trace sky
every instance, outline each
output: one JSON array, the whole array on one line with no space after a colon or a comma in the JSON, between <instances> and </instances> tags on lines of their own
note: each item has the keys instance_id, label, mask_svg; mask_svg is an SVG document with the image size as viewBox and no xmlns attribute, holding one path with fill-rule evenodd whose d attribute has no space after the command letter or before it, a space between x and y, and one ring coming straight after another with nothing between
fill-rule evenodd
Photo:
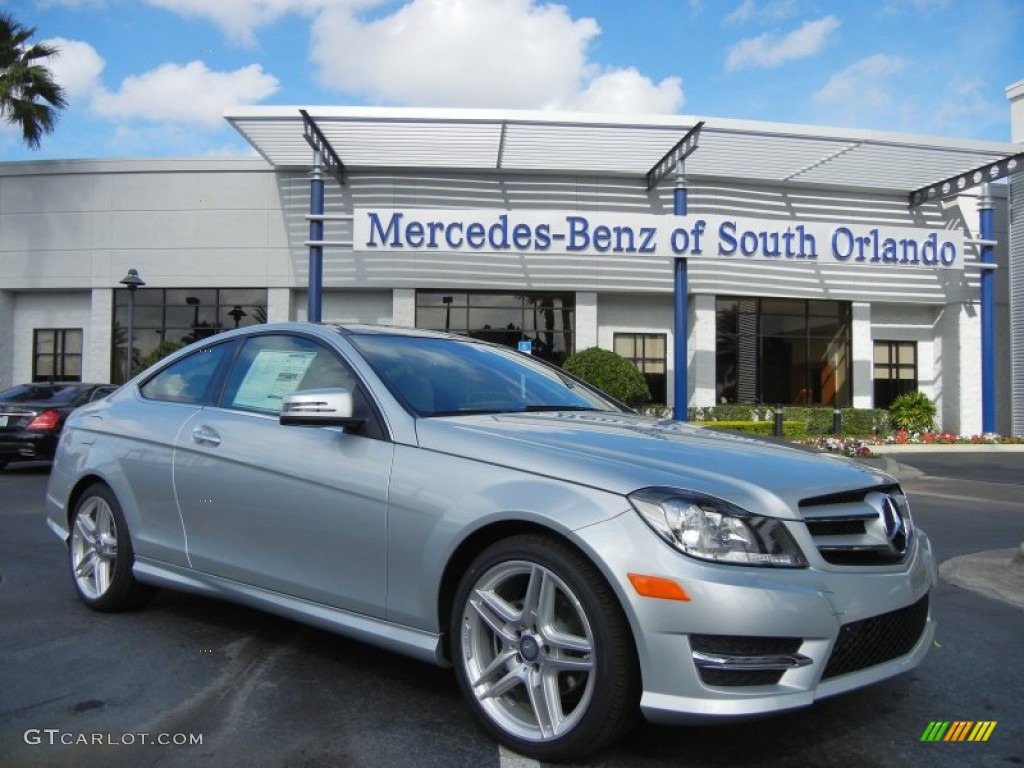
<instances>
[{"instance_id":1,"label":"sky","mask_svg":"<svg viewBox=\"0 0 1024 768\"><path fill-rule=\"evenodd\" d=\"M818 125L1002 141L1011 139L1006 87L1024 79L1024 0L511 0L0 0L0 8L60 51L48 64L71 102L39 151L27 149L12 126L0 125L0 160L110 157L247 155L253 150L222 118L226 105L351 105L520 109L685 115Z\"/></svg>"}]
</instances>

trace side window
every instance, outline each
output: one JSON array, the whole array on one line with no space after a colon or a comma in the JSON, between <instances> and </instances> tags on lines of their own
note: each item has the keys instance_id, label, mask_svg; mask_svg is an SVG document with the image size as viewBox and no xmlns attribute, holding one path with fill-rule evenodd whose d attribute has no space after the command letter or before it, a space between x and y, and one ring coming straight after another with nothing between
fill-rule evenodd
<instances>
[{"instance_id":1,"label":"side window","mask_svg":"<svg viewBox=\"0 0 1024 768\"><path fill-rule=\"evenodd\" d=\"M141 393L145 398L181 403L198 404L202 403L210 383L227 350L234 345L220 344L201 349L165 368L141 386Z\"/></svg>"},{"instance_id":2,"label":"side window","mask_svg":"<svg viewBox=\"0 0 1024 768\"><path fill-rule=\"evenodd\" d=\"M223 407L261 412L275 415L279 414L284 396L296 390L343 387L354 392L357 387L356 377L334 354L317 343L301 337L281 335L264 335L248 339L238 357L230 374L221 403Z\"/></svg>"}]
</instances>

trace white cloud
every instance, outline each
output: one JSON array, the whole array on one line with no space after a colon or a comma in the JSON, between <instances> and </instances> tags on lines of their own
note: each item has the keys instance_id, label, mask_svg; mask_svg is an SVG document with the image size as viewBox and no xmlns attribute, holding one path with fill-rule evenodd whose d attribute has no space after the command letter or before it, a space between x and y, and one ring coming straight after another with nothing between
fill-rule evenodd
<instances>
[{"instance_id":1,"label":"white cloud","mask_svg":"<svg viewBox=\"0 0 1024 768\"><path fill-rule=\"evenodd\" d=\"M98 90L93 99L93 108L100 115L117 120L139 119L151 122L189 123L215 129L223 124L222 113L225 106L257 102L278 91L279 82L275 76L264 73L260 65L251 65L229 72L210 71L202 62L194 61L184 66L168 63L143 74L126 78L117 91Z\"/></svg>"},{"instance_id":2,"label":"white cloud","mask_svg":"<svg viewBox=\"0 0 1024 768\"><path fill-rule=\"evenodd\" d=\"M836 17L830 15L818 20L806 22L795 30L783 36L771 32L743 40L731 47L727 53L726 70L731 71L753 68L774 68L791 61L815 55L825 48L830 36L841 26Z\"/></svg>"},{"instance_id":3,"label":"white cloud","mask_svg":"<svg viewBox=\"0 0 1024 768\"><path fill-rule=\"evenodd\" d=\"M191 126L173 123L152 124L135 121L119 123L108 134L108 138L97 143L100 149L120 156L145 155L153 154L154 150L161 155L218 156L255 156L255 151L225 123L219 130L211 132L194 130Z\"/></svg>"},{"instance_id":4,"label":"white cloud","mask_svg":"<svg viewBox=\"0 0 1024 768\"><path fill-rule=\"evenodd\" d=\"M374 0L145 0L149 5L167 10L182 16L207 19L223 30L230 40L237 44L248 46L255 44L255 29L271 24L288 13L312 14L321 9L333 5L366 5Z\"/></svg>"},{"instance_id":5,"label":"white cloud","mask_svg":"<svg viewBox=\"0 0 1024 768\"><path fill-rule=\"evenodd\" d=\"M722 19L722 26L727 27L758 22L780 22L785 18L791 18L797 14L797 0L765 0L760 3L756 0L744 0L731 13Z\"/></svg>"},{"instance_id":6,"label":"white cloud","mask_svg":"<svg viewBox=\"0 0 1024 768\"><path fill-rule=\"evenodd\" d=\"M65 7L75 9L85 7L101 7L106 5L106 0L37 0L36 5L40 8L44 9L52 7Z\"/></svg>"},{"instance_id":7,"label":"white cloud","mask_svg":"<svg viewBox=\"0 0 1024 768\"><path fill-rule=\"evenodd\" d=\"M890 15L901 15L905 13L916 15L924 14L929 15L934 12L941 12L947 9L950 5L950 0L888 0L883 6L883 13Z\"/></svg>"},{"instance_id":8,"label":"white cloud","mask_svg":"<svg viewBox=\"0 0 1024 768\"><path fill-rule=\"evenodd\" d=\"M812 101L816 106L835 107L842 109L877 110L890 105L893 101L890 82L892 78L902 72L906 66L905 62L897 57L881 54L877 54L858 61L831 77L821 89L812 95Z\"/></svg>"},{"instance_id":9,"label":"white cloud","mask_svg":"<svg viewBox=\"0 0 1024 768\"><path fill-rule=\"evenodd\" d=\"M741 4L723 19L723 26L733 26L758 21L776 22L794 16L797 10L795 0L769 0L761 5L755 0L744 0Z\"/></svg>"},{"instance_id":10,"label":"white cloud","mask_svg":"<svg viewBox=\"0 0 1024 768\"><path fill-rule=\"evenodd\" d=\"M48 39L42 42L57 49L57 53L46 62L56 82L64 88L70 105L74 107L89 100L100 85L100 76L105 66L105 61L89 43L57 37Z\"/></svg>"},{"instance_id":11,"label":"white cloud","mask_svg":"<svg viewBox=\"0 0 1024 768\"><path fill-rule=\"evenodd\" d=\"M590 61L587 47L601 32L593 18L572 19L564 6L540 4L532 0L411 0L390 14L363 21L342 4L325 9L314 23L312 56L318 80L327 88L358 93L376 102L435 106L563 109L585 105L592 110L613 110L627 105L631 111L655 112L674 111L684 102L679 78L667 78L656 84L633 69L605 69Z\"/></svg>"},{"instance_id":12,"label":"white cloud","mask_svg":"<svg viewBox=\"0 0 1024 768\"><path fill-rule=\"evenodd\" d=\"M622 113L656 113L663 114L677 112L683 105L682 79L677 77L666 78L656 85L633 68L608 71L592 79L585 90L565 100L560 106L564 109Z\"/></svg>"},{"instance_id":13,"label":"white cloud","mask_svg":"<svg viewBox=\"0 0 1024 768\"><path fill-rule=\"evenodd\" d=\"M994 123L1005 118L1004 105L993 101L986 94L986 84L982 78L956 77L946 85L946 93L935 111L934 120L936 128L945 131L954 128L960 128L960 124L980 123L985 124Z\"/></svg>"},{"instance_id":14,"label":"white cloud","mask_svg":"<svg viewBox=\"0 0 1024 768\"><path fill-rule=\"evenodd\" d=\"M744 0L744 2L722 20L724 25L736 25L745 23L751 21L756 15L756 0Z\"/></svg>"}]
</instances>

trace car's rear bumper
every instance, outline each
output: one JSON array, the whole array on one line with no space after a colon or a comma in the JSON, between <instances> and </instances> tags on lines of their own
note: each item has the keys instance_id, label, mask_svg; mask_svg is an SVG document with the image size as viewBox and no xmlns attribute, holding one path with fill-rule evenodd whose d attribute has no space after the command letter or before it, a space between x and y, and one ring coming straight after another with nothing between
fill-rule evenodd
<instances>
[{"instance_id":1,"label":"car's rear bumper","mask_svg":"<svg viewBox=\"0 0 1024 768\"><path fill-rule=\"evenodd\" d=\"M0 461L52 461L58 441L58 435L22 430L14 432L0 433Z\"/></svg>"}]
</instances>

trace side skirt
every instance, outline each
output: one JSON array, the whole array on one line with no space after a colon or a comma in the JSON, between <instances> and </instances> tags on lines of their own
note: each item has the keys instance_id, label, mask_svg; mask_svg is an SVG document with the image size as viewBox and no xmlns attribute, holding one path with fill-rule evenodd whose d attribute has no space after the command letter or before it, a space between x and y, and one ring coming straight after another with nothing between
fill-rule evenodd
<instances>
[{"instance_id":1,"label":"side skirt","mask_svg":"<svg viewBox=\"0 0 1024 768\"><path fill-rule=\"evenodd\" d=\"M238 582L160 562L138 558L132 571L139 581L175 590L184 591L226 600L258 609L342 635L438 666L447 667L451 664L442 654L440 635L390 623L325 605L292 597Z\"/></svg>"}]
</instances>

